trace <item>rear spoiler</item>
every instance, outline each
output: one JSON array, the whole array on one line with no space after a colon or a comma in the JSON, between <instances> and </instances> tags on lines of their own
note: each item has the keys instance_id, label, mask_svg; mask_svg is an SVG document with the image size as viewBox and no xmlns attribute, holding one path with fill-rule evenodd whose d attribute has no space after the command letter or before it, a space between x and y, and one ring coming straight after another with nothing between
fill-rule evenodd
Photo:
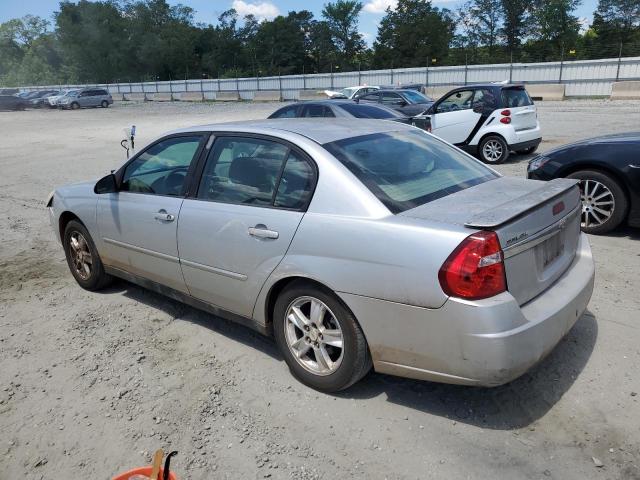
<instances>
[{"instance_id":1,"label":"rear spoiler","mask_svg":"<svg viewBox=\"0 0 640 480\"><path fill-rule=\"evenodd\" d=\"M512 200L475 215L465 224L465 226L475 228L494 228L527 213L541 204L559 196L577 186L579 180L560 178L546 182L539 188L521 197L517 198L517 203Z\"/></svg>"}]
</instances>

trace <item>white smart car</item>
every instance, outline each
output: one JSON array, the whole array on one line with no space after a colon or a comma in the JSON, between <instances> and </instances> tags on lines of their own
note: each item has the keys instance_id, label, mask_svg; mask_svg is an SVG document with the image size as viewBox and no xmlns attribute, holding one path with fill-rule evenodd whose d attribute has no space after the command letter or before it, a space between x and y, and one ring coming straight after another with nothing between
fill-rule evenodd
<instances>
[{"instance_id":1,"label":"white smart car","mask_svg":"<svg viewBox=\"0 0 640 480\"><path fill-rule=\"evenodd\" d=\"M431 120L432 133L468 152L479 157L484 163L497 164L504 162L512 150L517 153L530 154L536 150L542 139L536 108L531 98L523 85L505 84L477 84L454 89L435 102L423 115Z\"/></svg>"}]
</instances>

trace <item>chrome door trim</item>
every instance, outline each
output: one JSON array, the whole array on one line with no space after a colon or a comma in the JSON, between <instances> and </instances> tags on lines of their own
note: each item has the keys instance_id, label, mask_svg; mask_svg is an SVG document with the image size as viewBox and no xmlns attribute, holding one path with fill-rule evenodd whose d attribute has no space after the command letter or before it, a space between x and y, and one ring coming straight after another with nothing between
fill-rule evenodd
<instances>
[{"instance_id":1,"label":"chrome door trim","mask_svg":"<svg viewBox=\"0 0 640 480\"><path fill-rule=\"evenodd\" d=\"M519 242L509 246L503 249L503 256L505 259L514 256L543 242L561 230L565 228L567 223L571 222L582 210L581 202L574 210L557 222L531 236L526 238Z\"/></svg>"},{"instance_id":2,"label":"chrome door trim","mask_svg":"<svg viewBox=\"0 0 640 480\"><path fill-rule=\"evenodd\" d=\"M207 272L212 273L242 281L246 281L248 277L246 275L222 269L202 264L195 262L182 259L180 260L181 264Z\"/></svg>"},{"instance_id":3,"label":"chrome door trim","mask_svg":"<svg viewBox=\"0 0 640 480\"><path fill-rule=\"evenodd\" d=\"M123 242L108 238L103 238L103 242L110 244L131 250L140 253L146 254L152 256L175 263L179 263L179 259L177 257L147 249Z\"/></svg>"}]
</instances>

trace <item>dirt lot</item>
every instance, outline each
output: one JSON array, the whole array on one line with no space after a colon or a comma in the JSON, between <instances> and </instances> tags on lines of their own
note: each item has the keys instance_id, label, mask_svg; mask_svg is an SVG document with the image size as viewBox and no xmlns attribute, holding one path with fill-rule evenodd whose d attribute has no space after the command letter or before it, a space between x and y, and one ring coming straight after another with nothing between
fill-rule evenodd
<instances>
[{"instance_id":1,"label":"dirt lot","mask_svg":"<svg viewBox=\"0 0 640 480\"><path fill-rule=\"evenodd\" d=\"M591 237L597 268L596 288L588 311L546 361L517 381L496 389L465 388L400 379L373 373L341 395L322 395L301 385L291 377L273 342L245 329L121 281L101 294L81 290L69 275L61 247L51 233L43 201L55 186L102 175L122 163L125 155L119 144L123 126L137 124L140 146L168 129L234 119L265 118L278 104L204 105L117 105L109 110L0 112L0 328L0 480L107 478L121 470L148 462L152 451L159 447L180 451L173 464L182 479L246 478L481 479L640 479L640 261L640 231L625 229L607 237ZM640 102L571 101L538 105L545 138L542 149L597 134L623 131L640 127ZM526 158L514 157L499 170L512 175L524 175Z\"/></svg>"}]
</instances>

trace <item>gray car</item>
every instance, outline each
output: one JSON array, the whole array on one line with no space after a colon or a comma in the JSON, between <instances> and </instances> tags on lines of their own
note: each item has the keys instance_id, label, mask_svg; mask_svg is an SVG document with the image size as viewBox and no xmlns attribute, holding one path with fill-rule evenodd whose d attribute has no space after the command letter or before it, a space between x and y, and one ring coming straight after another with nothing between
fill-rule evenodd
<instances>
[{"instance_id":1,"label":"gray car","mask_svg":"<svg viewBox=\"0 0 640 480\"><path fill-rule=\"evenodd\" d=\"M347 388L370 371L455 384L496 386L518 377L549 353L585 311L593 290L594 265L586 236L580 232L580 193L575 180L559 179L548 182L504 177L451 145L419 129L392 121L335 119L283 119L203 126L174 131L151 143L115 172L99 180L57 188L46 201L52 226L64 249L71 272L81 287L94 291L107 285L115 275L207 311L273 335L292 373L305 384L325 392Z\"/></svg>"},{"instance_id":2,"label":"gray car","mask_svg":"<svg viewBox=\"0 0 640 480\"><path fill-rule=\"evenodd\" d=\"M100 88L84 88L86 89L74 90L57 99L56 104L59 108L66 109L77 109L85 107L99 107L106 108L113 104L113 100L112 97L106 89Z\"/></svg>"}]
</instances>

